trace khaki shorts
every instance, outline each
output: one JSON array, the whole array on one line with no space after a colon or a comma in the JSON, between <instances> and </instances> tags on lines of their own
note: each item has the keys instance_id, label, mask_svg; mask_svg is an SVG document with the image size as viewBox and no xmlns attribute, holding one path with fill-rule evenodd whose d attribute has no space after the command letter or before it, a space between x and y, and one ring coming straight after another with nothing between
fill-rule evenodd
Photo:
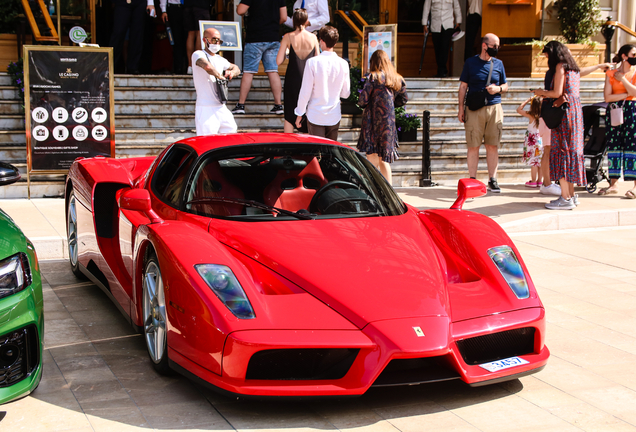
<instances>
[{"instance_id":1,"label":"khaki shorts","mask_svg":"<svg viewBox=\"0 0 636 432\"><path fill-rule=\"evenodd\" d=\"M472 148L481 146L482 142L486 145L490 145L500 147L503 124L503 110L501 104L496 104L483 107L476 111L466 109L465 128L467 147Z\"/></svg>"}]
</instances>

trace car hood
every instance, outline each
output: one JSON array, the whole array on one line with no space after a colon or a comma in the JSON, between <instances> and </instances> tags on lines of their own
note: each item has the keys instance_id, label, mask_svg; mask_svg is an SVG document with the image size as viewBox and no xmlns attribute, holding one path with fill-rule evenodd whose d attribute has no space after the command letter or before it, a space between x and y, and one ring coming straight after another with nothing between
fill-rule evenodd
<instances>
[{"instance_id":1,"label":"car hood","mask_svg":"<svg viewBox=\"0 0 636 432\"><path fill-rule=\"evenodd\" d=\"M24 252L26 249L27 241L25 236L18 226L14 222L5 212L0 209L0 261L19 252Z\"/></svg>"},{"instance_id":2,"label":"car hood","mask_svg":"<svg viewBox=\"0 0 636 432\"><path fill-rule=\"evenodd\" d=\"M417 215L409 211L400 216L266 222L239 222L214 219L210 224L210 233L220 241L254 259L290 280L332 308L360 328L371 322L409 317L436 316L449 316L445 277L442 273L434 244Z\"/></svg>"}]
</instances>

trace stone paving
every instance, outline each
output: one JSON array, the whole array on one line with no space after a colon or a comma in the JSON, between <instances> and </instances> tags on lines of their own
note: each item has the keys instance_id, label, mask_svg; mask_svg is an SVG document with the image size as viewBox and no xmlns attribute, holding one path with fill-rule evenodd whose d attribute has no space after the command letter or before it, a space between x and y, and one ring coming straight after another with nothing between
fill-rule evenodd
<instances>
[{"instance_id":1,"label":"stone paving","mask_svg":"<svg viewBox=\"0 0 636 432\"><path fill-rule=\"evenodd\" d=\"M0 407L0 431L82 431L214 430L223 431L313 431L335 430L365 432L406 431L636 431L636 285L635 257L636 227L611 228L513 234L513 239L523 256L547 310L547 343L552 353L547 367L537 374L501 384L472 388L458 381L407 387L372 389L363 396L354 399L295 402L267 402L234 400L219 396L179 376L163 377L156 374L150 364L142 337L134 333L118 310L98 288L73 276L66 261L43 261L46 325L43 381L33 395Z\"/></svg>"}]
</instances>

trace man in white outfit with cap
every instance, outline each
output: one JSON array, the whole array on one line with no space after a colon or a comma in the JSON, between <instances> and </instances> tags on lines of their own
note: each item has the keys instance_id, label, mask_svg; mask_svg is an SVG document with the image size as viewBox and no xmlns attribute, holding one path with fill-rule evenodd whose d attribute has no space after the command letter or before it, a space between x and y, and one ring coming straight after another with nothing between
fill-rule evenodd
<instances>
[{"instance_id":1,"label":"man in white outfit with cap","mask_svg":"<svg viewBox=\"0 0 636 432\"><path fill-rule=\"evenodd\" d=\"M218 54L220 47L223 42L220 37L220 33L215 28L207 28L203 34L204 50L195 51L192 56L193 72L193 79L197 95L195 115L196 132L197 136L224 133L237 133L237 126L233 115L221 99L217 88L216 79L231 79L239 75L240 69Z\"/></svg>"}]
</instances>

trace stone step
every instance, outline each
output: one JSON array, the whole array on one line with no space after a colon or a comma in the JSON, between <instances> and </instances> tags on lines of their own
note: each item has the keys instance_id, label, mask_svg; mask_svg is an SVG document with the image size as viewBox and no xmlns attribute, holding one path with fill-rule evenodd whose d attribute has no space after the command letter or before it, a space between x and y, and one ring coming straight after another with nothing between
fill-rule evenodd
<instances>
[{"instance_id":1,"label":"stone step","mask_svg":"<svg viewBox=\"0 0 636 432\"><path fill-rule=\"evenodd\" d=\"M497 174L498 180L500 184L511 183L524 183L529 178L530 170L523 168L503 168L499 167ZM419 187L422 176L421 170L407 171L397 171L393 170L392 181L394 187ZM432 171L431 178L434 183L441 186L456 186L458 179L468 177L468 170L455 170L453 171ZM488 172L485 166L480 166L476 177L483 182L487 182L488 178Z\"/></svg>"},{"instance_id":2,"label":"stone step","mask_svg":"<svg viewBox=\"0 0 636 432\"><path fill-rule=\"evenodd\" d=\"M0 86L7 86L12 85L12 80L10 76L7 72L0 72ZM5 66L4 64L3 67Z\"/></svg>"},{"instance_id":3,"label":"stone step","mask_svg":"<svg viewBox=\"0 0 636 432\"><path fill-rule=\"evenodd\" d=\"M193 87L115 87L115 102L123 100L145 101L156 100L196 100L196 93ZM430 100L457 101L457 88L451 89L444 89L434 88L432 89L408 89L409 101L426 101ZM250 90L247 101L274 101L271 89L258 87ZM528 88L514 88L505 94L503 99L521 102L531 95ZM582 89L580 93L583 100L603 100L603 89ZM229 87L229 104L233 105L239 98L239 87ZM2 91L7 92L5 98L15 99L17 95L15 89L8 87L2 87ZM284 101L284 91L282 97Z\"/></svg>"}]
</instances>

